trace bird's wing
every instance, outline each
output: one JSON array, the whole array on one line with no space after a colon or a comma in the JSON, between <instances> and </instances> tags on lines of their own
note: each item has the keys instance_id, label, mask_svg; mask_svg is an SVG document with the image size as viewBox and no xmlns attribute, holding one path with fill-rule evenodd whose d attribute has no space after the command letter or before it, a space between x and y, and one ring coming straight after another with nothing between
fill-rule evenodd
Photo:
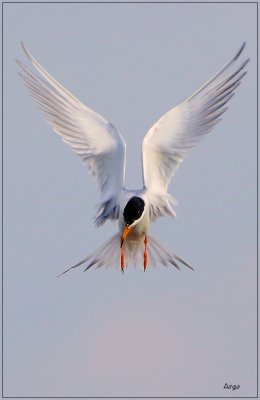
<instances>
[{"instance_id":1,"label":"bird's wing","mask_svg":"<svg viewBox=\"0 0 260 400\"><path fill-rule=\"evenodd\" d=\"M17 61L22 70L21 76L32 95L37 101L47 120L51 125L54 131L60 135L63 141L69 145L73 151L77 153L88 166L96 181L97 185L101 192L101 203L96 218L96 224L99 225L104 223L108 219L114 220L118 218L119 210L119 194L124 185L125 167L125 142L120 134L113 125L100 115L84 105L49 74L34 58L22 44L23 49L26 55L32 64L41 76L32 72L24 65Z\"/></svg>"},{"instance_id":2,"label":"bird's wing","mask_svg":"<svg viewBox=\"0 0 260 400\"><path fill-rule=\"evenodd\" d=\"M248 59L239 65L238 60L245 46L245 42L234 58L211 79L203 86L184 102L170 110L159 119L149 130L144 139L142 148L143 164L143 175L144 185L149 191L162 193L166 192L171 179L178 167L185 157L188 152L220 121L220 117L227 109L226 104L233 96L236 88L238 87L246 73L244 69L249 60Z\"/></svg>"}]
</instances>

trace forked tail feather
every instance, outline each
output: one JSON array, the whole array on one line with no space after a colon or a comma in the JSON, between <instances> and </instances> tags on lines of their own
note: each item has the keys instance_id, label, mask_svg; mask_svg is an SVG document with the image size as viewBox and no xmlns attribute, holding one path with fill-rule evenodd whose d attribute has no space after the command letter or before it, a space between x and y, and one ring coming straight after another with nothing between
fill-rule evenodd
<instances>
[{"instance_id":1,"label":"forked tail feather","mask_svg":"<svg viewBox=\"0 0 260 400\"><path fill-rule=\"evenodd\" d=\"M69 268L57 276L62 275L73 269L85 264L84 272L93 267L96 269L102 267L113 267L120 268L120 251L121 237L118 232L87 257L82 260L75 265ZM168 249L159 241L150 235L147 235L148 266L149 267L155 267L160 264L164 265L166 267L171 265L180 270L180 263L194 271L193 267L179 256L172 251ZM144 240L137 241L133 240L125 240L124 245L125 267L134 266L138 266L143 268L144 262Z\"/></svg>"}]
</instances>

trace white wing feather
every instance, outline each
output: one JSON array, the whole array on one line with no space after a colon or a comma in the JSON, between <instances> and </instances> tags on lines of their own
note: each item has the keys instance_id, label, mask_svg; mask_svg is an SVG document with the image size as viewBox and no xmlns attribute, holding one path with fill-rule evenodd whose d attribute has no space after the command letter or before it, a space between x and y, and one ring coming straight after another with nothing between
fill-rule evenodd
<instances>
[{"instance_id":1,"label":"white wing feather","mask_svg":"<svg viewBox=\"0 0 260 400\"><path fill-rule=\"evenodd\" d=\"M108 219L114 220L118 218L119 212L119 198L120 192L124 185L125 169L125 142L120 134L113 125L100 115L84 105L75 97L55 80L33 57L22 43L23 50L32 64L41 75L41 77L35 74L18 61L17 61L23 72L21 75L26 85L44 113L47 120L52 126L53 130L61 136L62 140L70 146L72 150L78 154L87 165L95 178L97 185L101 192L101 203L95 221L97 225L101 225Z\"/></svg>"},{"instance_id":2,"label":"white wing feather","mask_svg":"<svg viewBox=\"0 0 260 400\"><path fill-rule=\"evenodd\" d=\"M187 154L189 150L199 143L206 133L210 132L215 125L220 121L220 117L228 108L223 106L230 100L245 74L244 68L250 59L237 66L237 61L246 44L244 43L234 58L218 73L202 87L183 103L172 109L162 116L149 130L144 139L142 148L143 164L143 175L144 185L150 192L165 193L172 177L180 164Z\"/></svg>"}]
</instances>

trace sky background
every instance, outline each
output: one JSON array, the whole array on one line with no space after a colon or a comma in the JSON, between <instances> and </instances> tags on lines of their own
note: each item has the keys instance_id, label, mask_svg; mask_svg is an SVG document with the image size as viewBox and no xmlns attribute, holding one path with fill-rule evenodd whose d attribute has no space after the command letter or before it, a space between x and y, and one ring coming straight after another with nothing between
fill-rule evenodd
<instances>
[{"instance_id":1,"label":"sky background","mask_svg":"<svg viewBox=\"0 0 260 400\"><path fill-rule=\"evenodd\" d=\"M4 396L188 396L256 396L256 4L4 4ZM170 192L178 201L177 220L161 219L152 226L151 233L196 267L196 272L159 266L154 270L128 269L124 275L115 269L90 270L84 274L80 268L58 279L56 275L86 256L116 232L118 226L109 223L97 230L93 225L93 217L99 196L79 158L52 132L18 75L15 57L27 62L20 46L21 39L44 67L79 99L113 123L122 132L127 144L126 188L141 188L141 142L147 130L163 113L189 96L230 60L245 40L248 44L240 61L249 56L248 74L239 88L220 124L185 160L171 183ZM238 391L223 389L225 383L241 385Z\"/></svg>"}]
</instances>

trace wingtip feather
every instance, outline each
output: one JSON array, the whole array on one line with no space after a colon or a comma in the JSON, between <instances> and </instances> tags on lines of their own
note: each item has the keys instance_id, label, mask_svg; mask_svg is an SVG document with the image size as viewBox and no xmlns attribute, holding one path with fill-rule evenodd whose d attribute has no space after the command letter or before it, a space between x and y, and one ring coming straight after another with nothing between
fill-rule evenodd
<instances>
[{"instance_id":1,"label":"wingtip feather","mask_svg":"<svg viewBox=\"0 0 260 400\"><path fill-rule=\"evenodd\" d=\"M244 49L246 45L246 41L245 43L244 41L242 45L236 54L234 58L234 61L237 60L239 56L240 56Z\"/></svg>"},{"instance_id":2,"label":"wingtip feather","mask_svg":"<svg viewBox=\"0 0 260 400\"><path fill-rule=\"evenodd\" d=\"M28 57L29 60L32 60L33 58L29 51L26 47L23 41L21 41L21 45L22 49L27 57Z\"/></svg>"}]
</instances>

